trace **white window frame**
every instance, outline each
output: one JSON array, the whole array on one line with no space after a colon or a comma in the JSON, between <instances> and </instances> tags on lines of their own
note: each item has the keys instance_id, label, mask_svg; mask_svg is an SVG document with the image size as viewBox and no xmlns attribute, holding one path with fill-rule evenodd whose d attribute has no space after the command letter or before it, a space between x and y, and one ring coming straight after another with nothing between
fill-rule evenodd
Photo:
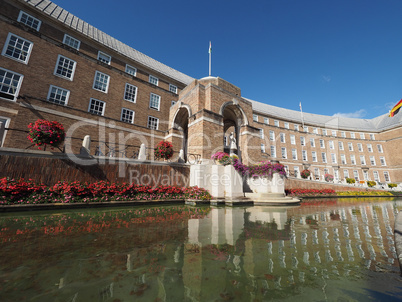
<instances>
[{"instance_id":1,"label":"white window frame","mask_svg":"<svg viewBox=\"0 0 402 302\"><path fill-rule=\"evenodd\" d=\"M262 139L264 139L264 129L260 128L259 131L261 140Z\"/></svg>"},{"instance_id":2,"label":"white window frame","mask_svg":"<svg viewBox=\"0 0 402 302\"><path fill-rule=\"evenodd\" d=\"M8 128L11 120L9 117L0 116L0 120L4 120L5 122L6 123L2 123L2 127L0 127L0 147L2 147L4 143L6 135L7 135L8 130L4 129L7 128Z\"/></svg>"},{"instance_id":3,"label":"white window frame","mask_svg":"<svg viewBox=\"0 0 402 302\"><path fill-rule=\"evenodd\" d=\"M325 136L327 136L327 129L322 129L322 134Z\"/></svg>"},{"instance_id":4,"label":"white window frame","mask_svg":"<svg viewBox=\"0 0 402 302\"><path fill-rule=\"evenodd\" d=\"M297 153L297 149L296 148L292 148L292 158L293 160L297 160L298 158Z\"/></svg>"},{"instance_id":5,"label":"white window frame","mask_svg":"<svg viewBox=\"0 0 402 302\"><path fill-rule=\"evenodd\" d=\"M134 103L136 103L136 100L138 92L138 88L132 84L126 83L125 86L124 96L124 100ZM135 93L134 93L130 90L135 90ZM134 94L134 97L131 96Z\"/></svg>"},{"instance_id":6,"label":"white window frame","mask_svg":"<svg viewBox=\"0 0 402 302\"><path fill-rule=\"evenodd\" d=\"M300 138L301 146L306 146L306 144L305 137L301 136Z\"/></svg>"},{"instance_id":7,"label":"white window frame","mask_svg":"<svg viewBox=\"0 0 402 302\"><path fill-rule=\"evenodd\" d=\"M364 155L360 155L360 161L361 165L366 165L365 156Z\"/></svg>"},{"instance_id":8,"label":"white window frame","mask_svg":"<svg viewBox=\"0 0 402 302\"><path fill-rule=\"evenodd\" d=\"M356 181L359 181L359 175L357 170L353 170L353 174Z\"/></svg>"},{"instance_id":9,"label":"white window frame","mask_svg":"<svg viewBox=\"0 0 402 302\"><path fill-rule=\"evenodd\" d=\"M18 82L17 87L10 87L10 84L7 84L7 88L8 87L14 90L14 93L12 94L6 93L2 91L2 87L6 86L5 84L4 86L4 81L0 81L0 92L6 95L14 96L12 98L2 97L0 94L0 99L3 99L11 101L16 101L21 87L24 76L23 75L10 70L5 69L0 67L0 71L4 71L6 76L7 73L11 73L13 78L15 77L13 76L18 76L19 78ZM9 82L9 80L6 81Z\"/></svg>"},{"instance_id":10,"label":"white window frame","mask_svg":"<svg viewBox=\"0 0 402 302\"><path fill-rule=\"evenodd\" d=\"M48 93L47 98L48 101L54 104L63 105L61 106L66 106L68 103L69 98L70 94L70 91L66 89L52 85L50 85ZM66 92L65 103L63 104L60 103L60 101L56 101L50 100L50 97L52 93L53 89L64 91Z\"/></svg>"},{"instance_id":11,"label":"white window frame","mask_svg":"<svg viewBox=\"0 0 402 302\"><path fill-rule=\"evenodd\" d=\"M374 180L377 182L380 182L379 175L378 171L374 170L373 173Z\"/></svg>"},{"instance_id":12,"label":"white window frame","mask_svg":"<svg viewBox=\"0 0 402 302\"><path fill-rule=\"evenodd\" d=\"M10 32L7 37L6 42L3 48L2 55L13 60L26 64L28 64L29 59L32 51L33 46L33 42L14 34ZM20 43L17 43L17 45L21 45L21 39L24 44L25 47L27 43L28 45L29 43L28 50L24 51L24 55L23 52L23 48L17 48L16 45L10 45L10 41L12 37L16 38L16 40ZM8 54L7 53L9 46L13 49L13 53L15 54L16 53L14 50L17 49L19 50L19 54L18 57ZM26 57L24 59L20 59L21 55Z\"/></svg>"},{"instance_id":13,"label":"white window frame","mask_svg":"<svg viewBox=\"0 0 402 302\"><path fill-rule=\"evenodd\" d=\"M356 160L355 155L351 154L353 155L350 155L351 161L351 165L356 165Z\"/></svg>"},{"instance_id":14,"label":"white window frame","mask_svg":"<svg viewBox=\"0 0 402 302\"><path fill-rule=\"evenodd\" d=\"M123 122L133 124L134 122L135 115L135 111L130 109L126 108L123 107L121 111L121 116L120 120ZM123 120L123 114L127 114L128 113L132 113L132 119L131 121L127 120Z\"/></svg>"},{"instance_id":15,"label":"white window frame","mask_svg":"<svg viewBox=\"0 0 402 302\"><path fill-rule=\"evenodd\" d=\"M265 146L262 142L261 144L261 152L264 153L265 153Z\"/></svg>"},{"instance_id":16,"label":"white window frame","mask_svg":"<svg viewBox=\"0 0 402 302\"><path fill-rule=\"evenodd\" d=\"M315 139L314 138L310 138L310 145L311 147L315 147Z\"/></svg>"},{"instance_id":17,"label":"white window frame","mask_svg":"<svg viewBox=\"0 0 402 302\"><path fill-rule=\"evenodd\" d=\"M336 137L337 135L337 131L335 130L331 130L331 132L332 136Z\"/></svg>"},{"instance_id":18,"label":"white window frame","mask_svg":"<svg viewBox=\"0 0 402 302\"><path fill-rule=\"evenodd\" d=\"M152 116L148 116L147 124L147 128L151 129L152 130L158 130L159 126L159 118L154 117ZM153 122L157 121L156 122L156 128L150 127L150 119L154 119Z\"/></svg>"},{"instance_id":19,"label":"white window frame","mask_svg":"<svg viewBox=\"0 0 402 302\"><path fill-rule=\"evenodd\" d=\"M334 143L331 139L329 142L329 148L332 150L334 150Z\"/></svg>"},{"instance_id":20,"label":"white window frame","mask_svg":"<svg viewBox=\"0 0 402 302\"><path fill-rule=\"evenodd\" d=\"M391 182L390 175L389 177L389 172L387 171L383 171L384 179L386 183Z\"/></svg>"},{"instance_id":21,"label":"white window frame","mask_svg":"<svg viewBox=\"0 0 402 302\"><path fill-rule=\"evenodd\" d=\"M73 81L76 67L77 63L73 60L69 58L62 55L58 55L57 62L56 60L56 65L54 71L54 75L70 81ZM70 72L71 72L71 76L69 77L62 74L58 73L58 69L60 62L61 64L61 59L64 59L63 65L64 65L66 60L73 63L73 65L71 69L64 66L62 66L60 67L64 69L62 70L66 70ZM69 65L71 64L69 63L68 63Z\"/></svg>"},{"instance_id":22,"label":"white window frame","mask_svg":"<svg viewBox=\"0 0 402 302\"><path fill-rule=\"evenodd\" d=\"M372 144L367 144L367 146L368 152L372 153L373 151L373 149Z\"/></svg>"},{"instance_id":23,"label":"white window frame","mask_svg":"<svg viewBox=\"0 0 402 302\"><path fill-rule=\"evenodd\" d=\"M349 151L353 151L353 146L352 142L348 142L348 149Z\"/></svg>"},{"instance_id":24,"label":"white window frame","mask_svg":"<svg viewBox=\"0 0 402 302\"><path fill-rule=\"evenodd\" d=\"M371 140L375 140L375 134L371 133L369 135Z\"/></svg>"},{"instance_id":25,"label":"white window frame","mask_svg":"<svg viewBox=\"0 0 402 302\"><path fill-rule=\"evenodd\" d=\"M17 21L37 31L41 30L40 29L41 23L42 21L39 19L21 10L18 17ZM24 15L26 16L26 21L22 20ZM37 23L37 25L34 25L34 21L38 22ZM30 19L32 20L29 20Z\"/></svg>"},{"instance_id":26,"label":"white window frame","mask_svg":"<svg viewBox=\"0 0 402 302\"><path fill-rule=\"evenodd\" d=\"M354 132L350 132L350 137L354 139L355 137L355 133Z\"/></svg>"},{"instance_id":27,"label":"white window frame","mask_svg":"<svg viewBox=\"0 0 402 302\"><path fill-rule=\"evenodd\" d=\"M300 171L299 166L294 166L294 177L298 177L300 175Z\"/></svg>"},{"instance_id":28,"label":"white window frame","mask_svg":"<svg viewBox=\"0 0 402 302\"><path fill-rule=\"evenodd\" d=\"M153 93L150 93L150 98L149 107L150 109L154 109L158 111L160 111L161 96L158 95ZM157 103L157 107L153 105L153 104L156 99L158 100Z\"/></svg>"},{"instance_id":29,"label":"white window frame","mask_svg":"<svg viewBox=\"0 0 402 302\"><path fill-rule=\"evenodd\" d=\"M304 132L307 132L308 134L309 128L308 126L304 126Z\"/></svg>"},{"instance_id":30,"label":"white window frame","mask_svg":"<svg viewBox=\"0 0 402 302\"><path fill-rule=\"evenodd\" d=\"M341 132L341 137L344 138L346 138L346 134L345 131L341 131L340 134Z\"/></svg>"},{"instance_id":31,"label":"white window frame","mask_svg":"<svg viewBox=\"0 0 402 302\"><path fill-rule=\"evenodd\" d=\"M110 76L106 74L99 71L96 71L95 73L93 85L93 89L99 91L103 92L104 93L108 93L108 91L110 80ZM103 76L108 78L107 79L106 84L98 80L97 81L98 76L98 74L100 79L102 75ZM100 86L106 85L106 87L105 91L96 87L96 86L94 85L98 83L99 87Z\"/></svg>"},{"instance_id":32,"label":"white window frame","mask_svg":"<svg viewBox=\"0 0 402 302\"><path fill-rule=\"evenodd\" d=\"M178 87L172 84L169 84L169 91L173 93L177 94L178 90Z\"/></svg>"},{"instance_id":33,"label":"white window frame","mask_svg":"<svg viewBox=\"0 0 402 302\"><path fill-rule=\"evenodd\" d=\"M318 134L318 128L314 127L313 128L313 132L314 134Z\"/></svg>"},{"instance_id":34,"label":"white window frame","mask_svg":"<svg viewBox=\"0 0 402 302\"><path fill-rule=\"evenodd\" d=\"M358 149L359 152L363 152L363 147L361 143L357 143Z\"/></svg>"},{"instance_id":35,"label":"white window frame","mask_svg":"<svg viewBox=\"0 0 402 302\"><path fill-rule=\"evenodd\" d=\"M292 145L295 145L296 143L295 135L290 135L290 141Z\"/></svg>"},{"instance_id":36,"label":"white window frame","mask_svg":"<svg viewBox=\"0 0 402 302\"><path fill-rule=\"evenodd\" d=\"M89 103L88 112L92 114L93 114L100 116L104 116L105 109L106 105L106 102L93 98L91 98ZM91 105L93 101L98 102L103 104L102 109L101 115L96 112L91 112Z\"/></svg>"},{"instance_id":37,"label":"white window frame","mask_svg":"<svg viewBox=\"0 0 402 302\"><path fill-rule=\"evenodd\" d=\"M275 141L275 132L271 130L269 132L270 141Z\"/></svg>"},{"instance_id":38,"label":"white window frame","mask_svg":"<svg viewBox=\"0 0 402 302\"><path fill-rule=\"evenodd\" d=\"M81 41L67 34L64 34L63 43L64 44L74 49L79 50ZM73 45L72 45L70 41L74 42L73 43Z\"/></svg>"},{"instance_id":39,"label":"white window frame","mask_svg":"<svg viewBox=\"0 0 402 302\"><path fill-rule=\"evenodd\" d=\"M374 166L376 166L375 156L369 156L371 165Z\"/></svg>"},{"instance_id":40,"label":"white window frame","mask_svg":"<svg viewBox=\"0 0 402 302\"><path fill-rule=\"evenodd\" d=\"M126 64L125 71L128 74L134 76L136 76L137 70L136 68L128 64Z\"/></svg>"},{"instance_id":41,"label":"white window frame","mask_svg":"<svg viewBox=\"0 0 402 302\"><path fill-rule=\"evenodd\" d=\"M383 153L383 149L381 144L377 144L377 148L379 153Z\"/></svg>"},{"instance_id":42,"label":"white window frame","mask_svg":"<svg viewBox=\"0 0 402 302\"><path fill-rule=\"evenodd\" d=\"M101 51L98 51L98 53L97 60L105 64L109 65L111 64L111 60L113 58L109 55Z\"/></svg>"},{"instance_id":43,"label":"white window frame","mask_svg":"<svg viewBox=\"0 0 402 302\"><path fill-rule=\"evenodd\" d=\"M286 140L285 133L280 133L280 142L282 143L286 143Z\"/></svg>"},{"instance_id":44,"label":"white window frame","mask_svg":"<svg viewBox=\"0 0 402 302\"><path fill-rule=\"evenodd\" d=\"M264 117L264 124L267 124L268 126L269 122L269 118Z\"/></svg>"},{"instance_id":45,"label":"white window frame","mask_svg":"<svg viewBox=\"0 0 402 302\"><path fill-rule=\"evenodd\" d=\"M380 160L381 166L386 166L386 164L385 157L381 156L380 155Z\"/></svg>"},{"instance_id":46,"label":"white window frame","mask_svg":"<svg viewBox=\"0 0 402 302\"><path fill-rule=\"evenodd\" d=\"M279 121L278 120L274 120L274 126L279 127Z\"/></svg>"},{"instance_id":47,"label":"white window frame","mask_svg":"<svg viewBox=\"0 0 402 302\"><path fill-rule=\"evenodd\" d=\"M327 159L326 152L321 152L322 160L323 163L327 163Z\"/></svg>"},{"instance_id":48,"label":"white window frame","mask_svg":"<svg viewBox=\"0 0 402 302\"><path fill-rule=\"evenodd\" d=\"M317 152L316 151L312 151L312 160L313 162L317 162Z\"/></svg>"},{"instance_id":49,"label":"white window frame","mask_svg":"<svg viewBox=\"0 0 402 302\"><path fill-rule=\"evenodd\" d=\"M344 150L344 146L342 141L338 141L338 144L339 150Z\"/></svg>"},{"instance_id":50,"label":"white window frame","mask_svg":"<svg viewBox=\"0 0 402 302\"><path fill-rule=\"evenodd\" d=\"M320 139L320 148L326 149L325 148L325 143L323 139Z\"/></svg>"},{"instance_id":51,"label":"white window frame","mask_svg":"<svg viewBox=\"0 0 402 302\"><path fill-rule=\"evenodd\" d=\"M276 158L276 147L274 146L270 146L271 153L271 157L273 158Z\"/></svg>"},{"instance_id":52,"label":"white window frame","mask_svg":"<svg viewBox=\"0 0 402 302\"><path fill-rule=\"evenodd\" d=\"M289 129L289 123L288 122L284 122L284 128Z\"/></svg>"},{"instance_id":53,"label":"white window frame","mask_svg":"<svg viewBox=\"0 0 402 302\"><path fill-rule=\"evenodd\" d=\"M156 77L152 75L149 75L149 83L150 83L154 85L158 86L159 82L159 79Z\"/></svg>"},{"instance_id":54,"label":"white window frame","mask_svg":"<svg viewBox=\"0 0 402 302\"><path fill-rule=\"evenodd\" d=\"M286 147L281 147L281 156L283 159L287 159L287 152Z\"/></svg>"},{"instance_id":55,"label":"white window frame","mask_svg":"<svg viewBox=\"0 0 402 302\"><path fill-rule=\"evenodd\" d=\"M299 131L299 125L295 124L294 125L294 129L295 131Z\"/></svg>"},{"instance_id":56,"label":"white window frame","mask_svg":"<svg viewBox=\"0 0 402 302\"><path fill-rule=\"evenodd\" d=\"M341 154L340 156L341 160L341 164L345 164L343 165L347 164L346 158L345 154Z\"/></svg>"},{"instance_id":57,"label":"white window frame","mask_svg":"<svg viewBox=\"0 0 402 302\"><path fill-rule=\"evenodd\" d=\"M344 169L343 171L344 175L344 178L349 178L349 170L348 169Z\"/></svg>"},{"instance_id":58,"label":"white window frame","mask_svg":"<svg viewBox=\"0 0 402 302\"><path fill-rule=\"evenodd\" d=\"M307 150L302 150L302 160L304 161L308 161L308 157Z\"/></svg>"},{"instance_id":59,"label":"white window frame","mask_svg":"<svg viewBox=\"0 0 402 302\"><path fill-rule=\"evenodd\" d=\"M258 122L258 115L254 114L253 115L253 120L254 122Z\"/></svg>"},{"instance_id":60,"label":"white window frame","mask_svg":"<svg viewBox=\"0 0 402 302\"><path fill-rule=\"evenodd\" d=\"M335 153L331 153L331 158L332 164L336 164L337 162L336 154Z\"/></svg>"},{"instance_id":61,"label":"white window frame","mask_svg":"<svg viewBox=\"0 0 402 302\"><path fill-rule=\"evenodd\" d=\"M365 139L365 134L364 133L360 133L360 139L364 139L363 140Z\"/></svg>"}]
</instances>

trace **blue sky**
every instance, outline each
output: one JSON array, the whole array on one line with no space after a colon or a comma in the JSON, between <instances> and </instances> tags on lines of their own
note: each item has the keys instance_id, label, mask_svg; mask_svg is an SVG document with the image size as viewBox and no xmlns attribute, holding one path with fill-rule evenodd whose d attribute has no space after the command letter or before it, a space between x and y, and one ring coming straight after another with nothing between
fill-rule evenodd
<instances>
[{"instance_id":1,"label":"blue sky","mask_svg":"<svg viewBox=\"0 0 402 302\"><path fill-rule=\"evenodd\" d=\"M193 1L189 0L153 1L116 0L82 0L78 1L64 0L53 0L59 5L99 29L153 58L194 78L201 78L208 75L208 42L212 40L212 75L220 77L241 88L243 97L285 108L298 110L301 101L304 112L328 115L341 114L345 116L369 119L387 113L402 97L402 0L265 0L257 1L215 0Z\"/></svg>"}]
</instances>

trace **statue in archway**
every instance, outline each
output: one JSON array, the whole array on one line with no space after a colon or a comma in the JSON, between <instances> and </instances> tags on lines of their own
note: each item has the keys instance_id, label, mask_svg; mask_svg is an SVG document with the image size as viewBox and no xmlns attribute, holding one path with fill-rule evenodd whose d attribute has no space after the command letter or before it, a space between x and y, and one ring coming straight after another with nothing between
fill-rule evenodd
<instances>
[{"instance_id":1,"label":"statue in archway","mask_svg":"<svg viewBox=\"0 0 402 302\"><path fill-rule=\"evenodd\" d=\"M229 138L230 144L230 153L231 155L236 153L237 147L236 140L235 136L233 132L232 131Z\"/></svg>"}]
</instances>

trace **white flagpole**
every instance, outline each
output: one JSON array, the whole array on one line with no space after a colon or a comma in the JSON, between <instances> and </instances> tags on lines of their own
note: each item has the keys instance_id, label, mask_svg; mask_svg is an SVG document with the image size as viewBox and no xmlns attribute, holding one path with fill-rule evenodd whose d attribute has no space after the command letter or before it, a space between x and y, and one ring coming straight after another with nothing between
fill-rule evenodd
<instances>
[{"instance_id":1,"label":"white flagpole","mask_svg":"<svg viewBox=\"0 0 402 302\"><path fill-rule=\"evenodd\" d=\"M212 49L211 42L210 40L209 51L209 76L211 76L211 57Z\"/></svg>"},{"instance_id":2,"label":"white flagpole","mask_svg":"<svg viewBox=\"0 0 402 302\"><path fill-rule=\"evenodd\" d=\"M301 114L301 118L303 130L304 132L304 121L303 117L302 106L301 102L299 103Z\"/></svg>"}]
</instances>

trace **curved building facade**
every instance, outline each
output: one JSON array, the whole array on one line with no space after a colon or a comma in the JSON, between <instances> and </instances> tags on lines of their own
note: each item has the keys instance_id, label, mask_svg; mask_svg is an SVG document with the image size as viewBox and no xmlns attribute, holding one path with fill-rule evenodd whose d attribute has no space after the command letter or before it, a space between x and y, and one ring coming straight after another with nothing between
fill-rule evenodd
<instances>
[{"instance_id":1,"label":"curved building facade","mask_svg":"<svg viewBox=\"0 0 402 302\"><path fill-rule=\"evenodd\" d=\"M30 144L26 137L27 125L39 118L60 121L67 131L65 150L72 153L79 152L84 135L91 135L93 152L104 155L111 148L123 157L143 143L151 150L160 140L172 141L175 150L182 149L186 159L192 155L207 162L215 151L229 150L229 136L234 136L238 154L243 162L250 163L266 160L278 161L286 166L291 176L299 177L301 171L307 168L312 172L314 179L321 180L326 173L333 174L337 182L349 177L359 181L374 180L381 183L391 182L402 183L401 147L402 143L402 112L392 117L383 115L373 119L360 119L326 116L295 111L266 104L242 97L240 88L218 77L195 79L157 61L106 34L47 0L5 0L0 3L0 142L3 148L29 148Z\"/></svg>"}]
</instances>

